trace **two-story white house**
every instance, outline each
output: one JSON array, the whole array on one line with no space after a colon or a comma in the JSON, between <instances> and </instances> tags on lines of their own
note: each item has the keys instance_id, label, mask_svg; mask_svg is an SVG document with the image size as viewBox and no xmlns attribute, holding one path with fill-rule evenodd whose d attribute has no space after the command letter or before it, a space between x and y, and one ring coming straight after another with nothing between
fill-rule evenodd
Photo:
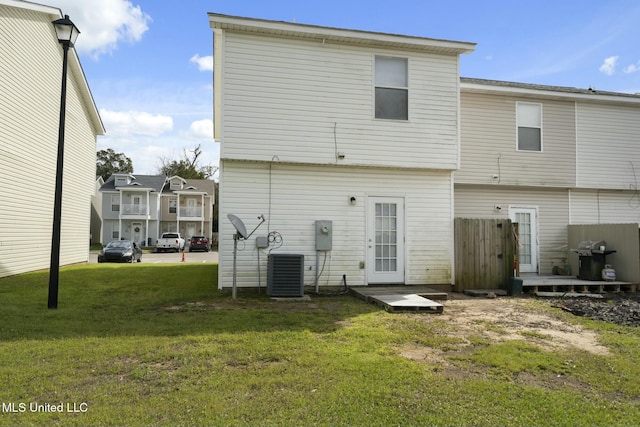
<instances>
[{"instance_id":1,"label":"two-story white house","mask_svg":"<svg viewBox=\"0 0 640 427\"><path fill-rule=\"evenodd\" d=\"M234 228L227 218L228 213L242 218L249 232L260 223L259 214L267 220L237 252L237 284L241 287L253 287L266 282L267 252L302 254L305 258L304 285L328 286L382 284L453 284L453 218L454 212L453 173L460 165L460 98L459 55L472 52L476 44L471 43L305 25L212 14L208 14L214 34L214 138L220 143L220 219L219 288L232 286ZM317 250L316 223L326 221L331 239ZM269 247L258 249L255 237L268 237Z\"/></svg>"},{"instance_id":2,"label":"two-story white house","mask_svg":"<svg viewBox=\"0 0 640 427\"><path fill-rule=\"evenodd\" d=\"M549 274L554 266L564 266L571 255L567 233L570 224L640 223L640 95L606 92L590 89L582 89L464 78L461 83L461 168L455 174L455 217L491 218L508 217L519 223L520 243L520 271Z\"/></svg>"},{"instance_id":3,"label":"two-story white house","mask_svg":"<svg viewBox=\"0 0 640 427\"><path fill-rule=\"evenodd\" d=\"M3 183L0 200L0 277L49 268L50 264L60 108L63 53L52 22L63 17L60 9L24 1L0 0L0 176ZM60 264L65 265L89 261L90 219L90 208L95 182L96 140L105 130L74 48L69 50L68 61L60 249Z\"/></svg>"}]
</instances>

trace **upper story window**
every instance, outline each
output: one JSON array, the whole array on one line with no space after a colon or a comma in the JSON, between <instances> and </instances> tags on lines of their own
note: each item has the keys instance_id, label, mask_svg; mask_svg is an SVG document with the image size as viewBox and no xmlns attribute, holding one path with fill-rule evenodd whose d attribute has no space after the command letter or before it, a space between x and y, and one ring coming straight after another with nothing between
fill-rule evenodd
<instances>
[{"instance_id":1,"label":"upper story window","mask_svg":"<svg viewBox=\"0 0 640 427\"><path fill-rule=\"evenodd\" d=\"M111 195L111 211L114 212L119 212L120 210L120 196L119 194L117 195Z\"/></svg>"},{"instance_id":2,"label":"upper story window","mask_svg":"<svg viewBox=\"0 0 640 427\"><path fill-rule=\"evenodd\" d=\"M375 56L375 118L379 119L402 120L408 120L408 60L403 58L380 56Z\"/></svg>"},{"instance_id":3,"label":"upper story window","mask_svg":"<svg viewBox=\"0 0 640 427\"><path fill-rule=\"evenodd\" d=\"M522 151L542 151L542 104L516 102L517 114L517 150Z\"/></svg>"},{"instance_id":4,"label":"upper story window","mask_svg":"<svg viewBox=\"0 0 640 427\"><path fill-rule=\"evenodd\" d=\"M169 213L171 213L175 214L177 211L177 198L173 197L168 199L168 205Z\"/></svg>"}]
</instances>

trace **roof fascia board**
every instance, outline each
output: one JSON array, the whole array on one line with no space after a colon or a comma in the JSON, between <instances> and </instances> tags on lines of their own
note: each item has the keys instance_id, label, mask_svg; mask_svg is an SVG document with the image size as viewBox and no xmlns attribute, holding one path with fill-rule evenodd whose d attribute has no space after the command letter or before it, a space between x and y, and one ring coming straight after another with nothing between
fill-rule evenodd
<instances>
[{"instance_id":1,"label":"roof fascia board","mask_svg":"<svg viewBox=\"0 0 640 427\"><path fill-rule=\"evenodd\" d=\"M605 95L596 93L590 94L571 93L559 91L524 88L502 86L460 82L461 92L512 95L517 96L540 97L560 99L575 100L594 102L627 103L640 105L640 98L634 98L611 95Z\"/></svg>"},{"instance_id":2,"label":"roof fascia board","mask_svg":"<svg viewBox=\"0 0 640 427\"><path fill-rule=\"evenodd\" d=\"M57 15L59 14L62 18L62 13L60 9L55 7L19 0L0 0L0 5L35 11L38 12L47 13L53 15Z\"/></svg>"},{"instance_id":3,"label":"roof fascia board","mask_svg":"<svg viewBox=\"0 0 640 427\"><path fill-rule=\"evenodd\" d=\"M251 32L301 38L345 42L351 42L357 44L377 45L391 47L428 51L443 52L448 52L460 54L470 53L475 50L476 44L472 43L412 36L400 35L385 33L327 27L313 25L283 22L210 13L209 14L211 28L247 32Z\"/></svg>"}]
</instances>

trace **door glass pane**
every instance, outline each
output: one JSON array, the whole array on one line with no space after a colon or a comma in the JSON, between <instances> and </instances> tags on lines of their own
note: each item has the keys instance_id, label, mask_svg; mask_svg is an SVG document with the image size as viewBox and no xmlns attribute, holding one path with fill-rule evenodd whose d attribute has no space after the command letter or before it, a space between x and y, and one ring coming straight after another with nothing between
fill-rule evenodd
<instances>
[{"instance_id":1,"label":"door glass pane","mask_svg":"<svg viewBox=\"0 0 640 427\"><path fill-rule=\"evenodd\" d=\"M528 265L532 263L532 241L531 218L531 214L527 213L516 213L515 220L518 224L518 228L520 243L520 264Z\"/></svg>"},{"instance_id":2,"label":"door glass pane","mask_svg":"<svg viewBox=\"0 0 640 427\"><path fill-rule=\"evenodd\" d=\"M396 205L392 203L376 203L375 207L376 217L375 219L376 231L375 267L377 272L393 272L397 271L397 219L396 214L397 212Z\"/></svg>"}]
</instances>

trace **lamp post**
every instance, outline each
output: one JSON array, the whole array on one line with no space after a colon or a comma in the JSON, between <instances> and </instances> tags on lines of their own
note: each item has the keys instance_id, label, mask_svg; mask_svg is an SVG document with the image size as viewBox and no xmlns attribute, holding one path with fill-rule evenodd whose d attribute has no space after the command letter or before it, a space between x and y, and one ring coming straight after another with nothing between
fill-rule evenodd
<instances>
[{"instance_id":1,"label":"lamp post","mask_svg":"<svg viewBox=\"0 0 640 427\"><path fill-rule=\"evenodd\" d=\"M61 226L62 188L65 124L66 104L67 63L69 48L73 46L79 34L79 31L66 14L64 18L56 20L52 22L55 28L59 42L62 46L63 50L63 63L60 106L59 126L57 156L53 224L51 251L49 284L48 305L48 309L56 309L58 301L58 288L60 249Z\"/></svg>"}]
</instances>

